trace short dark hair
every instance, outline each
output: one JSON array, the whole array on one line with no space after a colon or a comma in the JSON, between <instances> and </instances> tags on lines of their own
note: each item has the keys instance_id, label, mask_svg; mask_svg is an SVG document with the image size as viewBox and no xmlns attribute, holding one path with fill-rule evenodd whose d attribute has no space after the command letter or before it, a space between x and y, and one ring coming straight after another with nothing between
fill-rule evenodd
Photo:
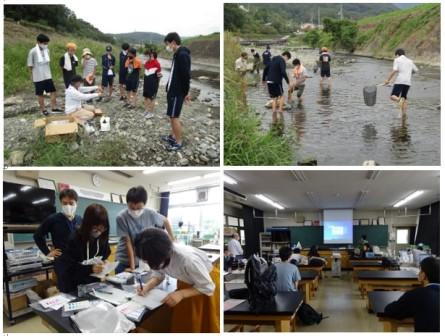
<instances>
[{"instance_id":1,"label":"short dark hair","mask_svg":"<svg viewBox=\"0 0 445 336\"><path fill-rule=\"evenodd\" d=\"M247 55L247 53L246 52L242 52L241 55L241 57L246 57Z\"/></svg>"},{"instance_id":2,"label":"short dark hair","mask_svg":"<svg viewBox=\"0 0 445 336\"><path fill-rule=\"evenodd\" d=\"M301 253L301 252L300 248L296 248L292 251L297 254Z\"/></svg>"},{"instance_id":3,"label":"short dark hair","mask_svg":"<svg viewBox=\"0 0 445 336\"><path fill-rule=\"evenodd\" d=\"M296 66L297 65L301 65L301 63L299 59L297 58L295 58L292 63L292 64Z\"/></svg>"},{"instance_id":4,"label":"short dark hair","mask_svg":"<svg viewBox=\"0 0 445 336\"><path fill-rule=\"evenodd\" d=\"M439 260L433 257L427 257L421 261L420 266L421 271L424 272L428 280L428 282L433 283L440 283L440 267Z\"/></svg>"},{"instance_id":5,"label":"short dark hair","mask_svg":"<svg viewBox=\"0 0 445 336\"><path fill-rule=\"evenodd\" d=\"M360 237L362 237L362 239L366 240L367 239L367 235L365 234L364 234Z\"/></svg>"},{"instance_id":6,"label":"short dark hair","mask_svg":"<svg viewBox=\"0 0 445 336\"><path fill-rule=\"evenodd\" d=\"M59 194L59 199L61 202L63 198L67 197L71 199L74 199L77 203L78 197L78 195L76 191L72 189L67 188L67 189L62 190Z\"/></svg>"},{"instance_id":7,"label":"short dark hair","mask_svg":"<svg viewBox=\"0 0 445 336\"><path fill-rule=\"evenodd\" d=\"M291 57L291 53L288 51L284 51L282 54L282 56L286 56L289 60Z\"/></svg>"},{"instance_id":8,"label":"short dark hair","mask_svg":"<svg viewBox=\"0 0 445 336\"><path fill-rule=\"evenodd\" d=\"M173 248L172 241L165 231L155 228L149 228L137 234L134 241L136 256L141 259L147 262L151 269L157 270L161 268L161 264L164 268L169 264Z\"/></svg>"},{"instance_id":9,"label":"short dark hair","mask_svg":"<svg viewBox=\"0 0 445 336\"><path fill-rule=\"evenodd\" d=\"M255 49L250 49L251 52L255 52Z\"/></svg>"},{"instance_id":10,"label":"short dark hair","mask_svg":"<svg viewBox=\"0 0 445 336\"><path fill-rule=\"evenodd\" d=\"M133 187L127 191L126 199L127 203L138 203L143 202L141 203L145 204L147 203L148 195L146 189L142 186L136 186L138 187Z\"/></svg>"},{"instance_id":11,"label":"short dark hair","mask_svg":"<svg viewBox=\"0 0 445 336\"><path fill-rule=\"evenodd\" d=\"M133 47L131 48L130 48L128 52L135 55L137 54L137 50Z\"/></svg>"},{"instance_id":12,"label":"short dark hair","mask_svg":"<svg viewBox=\"0 0 445 336\"><path fill-rule=\"evenodd\" d=\"M231 237L234 238L236 237L234 236L239 236L237 232L233 232L235 233L232 233Z\"/></svg>"},{"instance_id":13,"label":"short dark hair","mask_svg":"<svg viewBox=\"0 0 445 336\"><path fill-rule=\"evenodd\" d=\"M270 49L270 45L268 45L267 44L266 49Z\"/></svg>"},{"instance_id":14,"label":"short dark hair","mask_svg":"<svg viewBox=\"0 0 445 336\"><path fill-rule=\"evenodd\" d=\"M308 254L309 257L320 257L319 252L318 254L318 250L316 245L312 245Z\"/></svg>"},{"instance_id":15,"label":"short dark hair","mask_svg":"<svg viewBox=\"0 0 445 336\"><path fill-rule=\"evenodd\" d=\"M90 239L91 233L93 226L103 225L105 227L105 231L100 237L100 241L103 243L107 242L109 237L109 227L110 229L109 219L107 211L105 207L99 204L91 204L86 208L82 219L82 223L78 230L79 235L82 241L86 242Z\"/></svg>"},{"instance_id":16,"label":"short dark hair","mask_svg":"<svg viewBox=\"0 0 445 336\"><path fill-rule=\"evenodd\" d=\"M171 43L173 40L177 45L181 45L181 39L178 33L174 32L171 32L167 34L164 39L164 43L166 42Z\"/></svg>"},{"instance_id":17,"label":"short dark hair","mask_svg":"<svg viewBox=\"0 0 445 336\"><path fill-rule=\"evenodd\" d=\"M400 49L398 49L395 51L395 55L398 56L405 55L405 53L404 49L398 48Z\"/></svg>"},{"instance_id":18,"label":"short dark hair","mask_svg":"<svg viewBox=\"0 0 445 336\"><path fill-rule=\"evenodd\" d=\"M74 75L71 79L71 84L80 83L78 82L83 82L83 80L82 76L78 75Z\"/></svg>"},{"instance_id":19,"label":"short dark hair","mask_svg":"<svg viewBox=\"0 0 445 336\"><path fill-rule=\"evenodd\" d=\"M112 46L111 45L107 45L106 47L106 51L112 51Z\"/></svg>"},{"instance_id":20,"label":"short dark hair","mask_svg":"<svg viewBox=\"0 0 445 336\"><path fill-rule=\"evenodd\" d=\"M156 51L152 51L151 53L151 57L154 57L152 58L157 59L158 55Z\"/></svg>"},{"instance_id":21,"label":"short dark hair","mask_svg":"<svg viewBox=\"0 0 445 336\"><path fill-rule=\"evenodd\" d=\"M125 44L124 42L121 47L123 50L127 50L131 47L130 46L129 44L125 42Z\"/></svg>"},{"instance_id":22,"label":"short dark hair","mask_svg":"<svg viewBox=\"0 0 445 336\"><path fill-rule=\"evenodd\" d=\"M290 247L288 246L284 246L279 249L279 255L282 261L287 261L290 257L292 255L292 251Z\"/></svg>"},{"instance_id":23,"label":"short dark hair","mask_svg":"<svg viewBox=\"0 0 445 336\"><path fill-rule=\"evenodd\" d=\"M48 36L44 34L39 34L36 39L39 43L48 43L50 40Z\"/></svg>"}]
</instances>

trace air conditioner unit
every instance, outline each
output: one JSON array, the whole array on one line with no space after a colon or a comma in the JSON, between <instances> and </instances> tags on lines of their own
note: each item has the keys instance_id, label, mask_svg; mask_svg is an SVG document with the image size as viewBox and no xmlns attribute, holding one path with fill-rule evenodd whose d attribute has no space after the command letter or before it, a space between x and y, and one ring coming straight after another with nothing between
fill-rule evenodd
<instances>
[{"instance_id":1,"label":"air conditioner unit","mask_svg":"<svg viewBox=\"0 0 445 336\"><path fill-rule=\"evenodd\" d=\"M31 170L19 170L15 172L16 177L24 178L34 180L36 181L38 179L39 175L39 171Z\"/></svg>"},{"instance_id":2,"label":"air conditioner unit","mask_svg":"<svg viewBox=\"0 0 445 336\"><path fill-rule=\"evenodd\" d=\"M204 188L200 189L197 189L197 202L207 202L208 200L208 188Z\"/></svg>"}]
</instances>

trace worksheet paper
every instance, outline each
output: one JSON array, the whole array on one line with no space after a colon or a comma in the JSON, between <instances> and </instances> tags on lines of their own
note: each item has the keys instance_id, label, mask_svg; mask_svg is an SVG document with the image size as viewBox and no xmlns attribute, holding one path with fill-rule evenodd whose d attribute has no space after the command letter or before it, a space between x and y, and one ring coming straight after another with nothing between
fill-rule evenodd
<instances>
[{"instance_id":1,"label":"worksheet paper","mask_svg":"<svg viewBox=\"0 0 445 336\"><path fill-rule=\"evenodd\" d=\"M105 263L103 271L100 273L93 273L89 275L95 277L102 279L103 278L104 278L110 273L114 271L118 264L118 262L113 262L109 263Z\"/></svg>"},{"instance_id":2,"label":"worksheet paper","mask_svg":"<svg viewBox=\"0 0 445 336\"><path fill-rule=\"evenodd\" d=\"M128 300L132 298L133 294L131 294L125 291L109 286L102 291L94 290L93 295L97 298L106 301L116 306L128 302ZM110 293L105 293L108 292Z\"/></svg>"},{"instance_id":3,"label":"worksheet paper","mask_svg":"<svg viewBox=\"0 0 445 336\"><path fill-rule=\"evenodd\" d=\"M149 309L152 310L162 305L162 301L169 293L165 291L156 288L149 291L146 296L143 296L137 295L131 300L133 301L142 305L143 305Z\"/></svg>"},{"instance_id":4,"label":"worksheet paper","mask_svg":"<svg viewBox=\"0 0 445 336\"><path fill-rule=\"evenodd\" d=\"M49 309L57 310L64 306L67 303L73 300L74 298L73 296L64 294L60 294L55 296L39 301L39 303L42 307L46 309L51 308Z\"/></svg>"},{"instance_id":5,"label":"worksheet paper","mask_svg":"<svg viewBox=\"0 0 445 336\"><path fill-rule=\"evenodd\" d=\"M225 301L224 302L224 311L230 310L231 309L237 306L247 300L239 299L229 299Z\"/></svg>"}]
</instances>

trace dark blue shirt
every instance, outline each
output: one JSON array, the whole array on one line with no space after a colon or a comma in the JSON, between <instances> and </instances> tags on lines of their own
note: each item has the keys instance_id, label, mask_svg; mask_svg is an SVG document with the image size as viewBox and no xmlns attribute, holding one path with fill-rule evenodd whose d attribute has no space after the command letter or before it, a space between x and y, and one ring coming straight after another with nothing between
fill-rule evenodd
<instances>
[{"instance_id":1,"label":"dark blue shirt","mask_svg":"<svg viewBox=\"0 0 445 336\"><path fill-rule=\"evenodd\" d=\"M272 57L272 55L270 51L269 50L265 50L262 55L263 60L263 64L267 66L268 65L270 65Z\"/></svg>"},{"instance_id":2,"label":"dark blue shirt","mask_svg":"<svg viewBox=\"0 0 445 336\"><path fill-rule=\"evenodd\" d=\"M111 55L111 59L109 59L107 54L103 54L105 55L102 55L102 63L103 71L107 71L111 68L115 66L115 56L113 55Z\"/></svg>"},{"instance_id":3,"label":"dark blue shirt","mask_svg":"<svg viewBox=\"0 0 445 336\"><path fill-rule=\"evenodd\" d=\"M283 84L282 83L283 78L289 85L289 81L286 70L286 63L283 57L281 56L273 56L270 65L267 79L271 82L279 84Z\"/></svg>"}]
</instances>

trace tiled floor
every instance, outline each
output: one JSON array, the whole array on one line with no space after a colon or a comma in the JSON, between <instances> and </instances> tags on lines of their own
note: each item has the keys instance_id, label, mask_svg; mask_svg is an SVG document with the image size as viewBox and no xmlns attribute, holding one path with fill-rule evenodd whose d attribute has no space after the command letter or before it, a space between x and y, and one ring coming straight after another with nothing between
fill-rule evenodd
<instances>
[{"instance_id":1,"label":"tiled floor","mask_svg":"<svg viewBox=\"0 0 445 336\"><path fill-rule=\"evenodd\" d=\"M327 271L324 279L320 281L320 284L315 296L309 303L313 308L327 316L319 325L307 326L298 326L297 332L304 332L383 332L383 326L374 315L367 312L365 300L361 299L356 283L353 283L350 277L350 272L343 272L342 278L332 278ZM273 326L262 326L259 330L269 332L274 331ZM233 325L224 325L224 331L230 330ZM399 328L399 331L414 331L412 330ZM250 330L254 327L246 327L246 330Z\"/></svg>"},{"instance_id":2,"label":"tiled floor","mask_svg":"<svg viewBox=\"0 0 445 336\"><path fill-rule=\"evenodd\" d=\"M3 317L3 332L7 334L8 333L48 333L52 331L41 323L41 319L37 315L30 314L17 319L16 324L10 326L7 320L7 318Z\"/></svg>"}]
</instances>

